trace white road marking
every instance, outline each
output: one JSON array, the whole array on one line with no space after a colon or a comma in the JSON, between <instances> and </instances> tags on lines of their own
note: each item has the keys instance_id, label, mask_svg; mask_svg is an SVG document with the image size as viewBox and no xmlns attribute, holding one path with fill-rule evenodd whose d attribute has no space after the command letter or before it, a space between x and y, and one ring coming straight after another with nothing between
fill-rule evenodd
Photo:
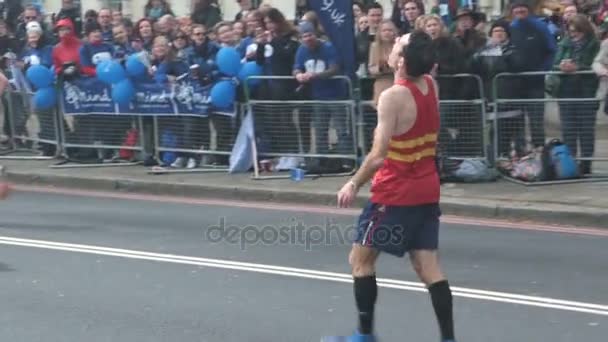
<instances>
[{"instance_id":1,"label":"white road marking","mask_svg":"<svg viewBox=\"0 0 608 342\"><path fill-rule=\"evenodd\" d=\"M294 277L309 279L348 283L352 283L352 278L350 274L314 270L271 265L205 258L166 254L90 245L64 243L41 240L24 239L0 236L0 244L27 247L119 257L133 259L155 261L178 264L202 266L216 268ZM509 293L458 287L452 287L453 296L459 297L546 308L608 316L608 305L571 301L544 297L530 296ZM426 287L421 283L393 279L377 278L379 287L418 292L427 292Z\"/></svg>"}]
</instances>

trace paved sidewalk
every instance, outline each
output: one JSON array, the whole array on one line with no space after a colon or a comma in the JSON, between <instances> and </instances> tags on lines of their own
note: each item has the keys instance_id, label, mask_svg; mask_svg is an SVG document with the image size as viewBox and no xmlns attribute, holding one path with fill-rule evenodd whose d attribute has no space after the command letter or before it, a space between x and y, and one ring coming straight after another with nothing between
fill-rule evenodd
<instances>
[{"instance_id":1,"label":"paved sidewalk","mask_svg":"<svg viewBox=\"0 0 608 342\"><path fill-rule=\"evenodd\" d=\"M149 169L142 166L58 169L50 168L57 161L0 160L0 164L5 166L7 179L16 184L65 187L94 190L132 192L150 194L242 200L248 200L335 206L337 192L347 178L343 177L326 177L295 182L287 179L275 180L253 180L249 174L206 173L158 175L147 174ZM562 224L582 226L608 227L608 182L585 183L530 187L501 180L492 183L476 184L445 184L442 189L442 207L445 214ZM359 192L358 205L362 205L369 194L368 187Z\"/></svg>"}]
</instances>

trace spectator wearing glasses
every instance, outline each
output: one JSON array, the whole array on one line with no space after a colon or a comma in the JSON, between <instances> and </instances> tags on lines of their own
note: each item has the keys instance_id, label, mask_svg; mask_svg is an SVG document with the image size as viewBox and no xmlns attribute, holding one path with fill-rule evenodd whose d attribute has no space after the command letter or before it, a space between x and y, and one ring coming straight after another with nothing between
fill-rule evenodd
<instances>
[{"instance_id":1,"label":"spectator wearing glasses","mask_svg":"<svg viewBox=\"0 0 608 342\"><path fill-rule=\"evenodd\" d=\"M43 40L50 44L54 44L55 40L51 32L47 29L43 19L42 15L37 7L32 5L26 6L22 15L23 20L21 22L18 26L15 36L20 41L20 46L24 46L27 42L27 31L28 25L38 25L43 32Z\"/></svg>"},{"instance_id":2,"label":"spectator wearing glasses","mask_svg":"<svg viewBox=\"0 0 608 342\"><path fill-rule=\"evenodd\" d=\"M188 60L188 55L190 43L189 39L186 33L180 30L178 30L173 38L172 43L173 48L175 49L177 58L186 61Z\"/></svg>"},{"instance_id":3,"label":"spectator wearing glasses","mask_svg":"<svg viewBox=\"0 0 608 342\"><path fill-rule=\"evenodd\" d=\"M190 75L194 80L198 80L202 86L208 86L220 76L214 60L218 51L218 45L208 39L207 30L203 25L195 24L192 27L191 46L186 49L187 63L190 67ZM181 133L182 141L180 145L187 149L197 150L202 149L209 150L211 143L211 135L209 119L190 117L185 117L181 120L182 124L182 131ZM179 152L171 167L176 168L181 168L185 167L191 169L195 168L201 163L202 159L199 154L191 153L183 153ZM210 156L208 162L214 162Z\"/></svg>"}]
</instances>

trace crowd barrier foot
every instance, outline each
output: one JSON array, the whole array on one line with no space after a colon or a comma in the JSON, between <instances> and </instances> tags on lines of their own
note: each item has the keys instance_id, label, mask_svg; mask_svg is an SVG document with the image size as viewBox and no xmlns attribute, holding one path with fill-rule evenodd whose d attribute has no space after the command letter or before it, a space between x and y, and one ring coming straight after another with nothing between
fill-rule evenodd
<instances>
[{"instance_id":1,"label":"crowd barrier foot","mask_svg":"<svg viewBox=\"0 0 608 342\"><path fill-rule=\"evenodd\" d=\"M208 173L228 173L229 169L227 166L204 165L204 166L196 168L190 169L175 168L169 167L159 166L155 166L151 168L146 172L149 174L155 175L172 174L185 174Z\"/></svg>"},{"instance_id":2,"label":"crowd barrier foot","mask_svg":"<svg viewBox=\"0 0 608 342\"><path fill-rule=\"evenodd\" d=\"M98 168L115 167L136 166L141 165L144 163L141 161L111 160L101 162L95 161L89 161L69 159L65 159L57 163L49 166L50 168L57 169L82 168Z\"/></svg>"},{"instance_id":3,"label":"crowd barrier foot","mask_svg":"<svg viewBox=\"0 0 608 342\"><path fill-rule=\"evenodd\" d=\"M57 158L57 156L45 156L42 152L29 150L29 149L13 149L9 150L0 151L0 160L52 160ZM22 155L24 154L34 154L32 155ZM12 155L18 153L21 155Z\"/></svg>"},{"instance_id":4,"label":"crowd barrier foot","mask_svg":"<svg viewBox=\"0 0 608 342\"><path fill-rule=\"evenodd\" d=\"M573 179L569 179L548 181L541 181L529 182L503 175L500 175L500 178L512 183L529 187L539 186L562 185L570 184L591 183L608 182L608 175L595 175L578 178Z\"/></svg>"},{"instance_id":5,"label":"crowd barrier foot","mask_svg":"<svg viewBox=\"0 0 608 342\"><path fill-rule=\"evenodd\" d=\"M308 173L302 176L302 178L307 178L313 180L321 178L336 178L353 176L357 172L354 170L349 172L333 173ZM257 175L254 173L250 179L257 180L280 180L289 179L293 178L290 171L280 172L274 172L274 175Z\"/></svg>"}]
</instances>

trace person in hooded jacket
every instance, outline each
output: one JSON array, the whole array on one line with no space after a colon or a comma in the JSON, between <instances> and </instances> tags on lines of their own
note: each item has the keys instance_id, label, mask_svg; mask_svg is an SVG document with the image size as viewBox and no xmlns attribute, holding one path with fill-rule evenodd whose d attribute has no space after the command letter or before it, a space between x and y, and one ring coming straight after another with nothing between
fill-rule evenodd
<instances>
[{"instance_id":1,"label":"person in hooded jacket","mask_svg":"<svg viewBox=\"0 0 608 342\"><path fill-rule=\"evenodd\" d=\"M65 80L73 79L77 77L81 69L80 54L80 49L83 43L78 39L74 30L74 26L70 19L65 18L58 21L56 27L57 33L58 31L59 43L53 48L52 57L56 74Z\"/></svg>"}]
</instances>

